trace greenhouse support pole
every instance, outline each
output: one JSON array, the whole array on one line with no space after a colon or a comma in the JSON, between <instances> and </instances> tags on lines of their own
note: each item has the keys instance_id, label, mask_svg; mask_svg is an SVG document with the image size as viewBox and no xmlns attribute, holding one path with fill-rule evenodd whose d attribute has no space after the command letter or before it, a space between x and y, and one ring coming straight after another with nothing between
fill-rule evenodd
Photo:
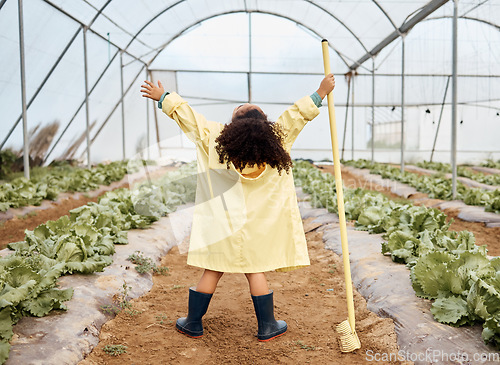
<instances>
[{"instance_id":1,"label":"greenhouse support pole","mask_svg":"<svg viewBox=\"0 0 500 365\"><path fill-rule=\"evenodd\" d=\"M352 110L351 115L352 119L351 128L351 135L352 133L351 140L351 159L354 160L354 146L355 138L354 140L355 130L355 122L354 118L355 104L355 93L354 89L355 87L355 75L353 70L352 87L352 97L351 95L352 103Z\"/></svg>"},{"instance_id":2,"label":"greenhouse support pole","mask_svg":"<svg viewBox=\"0 0 500 365\"><path fill-rule=\"evenodd\" d=\"M439 118L436 132L434 140L430 158L430 162L434 161L433 160L433 157L435 150L438 135L442 118L442 116L446 99L447 93L449 86L450 76L448 76L444 94L443 101L441 105L441 109Z\"/></svg>"},{"instance_id":3,"label":"greenhouse support pole","mask_svg":"<svg viewBox=\"0 0 500 365\"><path fill-rule=\"evenodd\" d=\"M352 73L347 75L346 79L347 77L348 86L347 95L346 110L344 127L342 148L341 159L344 160L345 143L346 139L347 130L348 114L349 107L350 93L351 83Z\"/></svg>"},{"instance_id":4,"label":"greenhouse support pole","mask_svg":"<svg viewBox=\"0 0 500 365\"><path fill-rule=\"evenodd\" d=\"M124 95L123 74L123 51L121 51L120 54L120 69L121 91L121 109L122 131L122 143L123 155L123 159L124 161L126 156L125 135L125 122L124 101Z\"/></svg>"},{"instance_id":5,"label":"greenhouse support pole","mask_svg":"<svg viewBox=\"0 0 500 365\"><path fill-rule=\"evenodd\" d=\"M27 120L26 90L25 67L24 39L23 14L23 4L22 0L18 0L19 31L20 66L21 87L22 107L23 131L23 164L24 174L25 178L30 179L29 151L29 140Z\"/></svg>"},{"instance_id":6,"label":"greenhouse support pole","mask_svg":"<svg viewBox=\"0 0 500 365\"><path fill-rule=\"evenodd\" d=\"M372 57L372 95L371 116L372 123L371 136L371 161L373 164L374 160L374 156L375 136L375 57Z\"/></svg>"},{"instance_id":7,"label":"greenhouse support pole","mask_svg":"<svg viewBox=\"0 0 500 365\"><path fill-rule=\"evenodd\" d=\"M148 98L145 98L146 104L146 133L147 153L147 158L149 161L150 157L150 123L149 104L150 104ZM145 80L146 79L147 81L149 73L149 69L146 67L145 70L146 76Z\"/></svg>"},{"instance_id":8,"label":"greenhouse support pole","mask_svg":"<svg viewBox=\"0 0 500 365\"><path fill-rule=\"evenodd\" d=\"M91 167L90 144L90 134L89 111L88 88L88 66L87 43L87 27L83 26L83 38L84 68L85 100L86 122L86 138L87 146L86 150L87 154L87 168L90 169Z\"/></svg>"},{"instance_id":9,"label":"greenhouse support pole","mask_svg":"<svg viewBox=\"0 0 500 365\"><path fill-rule=\"evenodd\" d=\"M401 169L401 173L404 173L405 163L404 159L405 143L404 115L405 109L405 35L401 35L402 39L402 59L401 68L402 66L401 75L401 163L400 161Z\"/></svg>"},{"instance_id":10,"label":"greenhouse support pole","mask_svg":"<svg viewBox=\"0 0 500 365\"><path fill-rule=\"evenodd\" d=\"M57 146L76 117L85 104L85 100L83 100L78 107L73 115L69 121L66 125L64 129L59 135L57 139L53 144L49 152L45 156L43 162L47 161L48 158L52 153ZM112 58L95 82L92 88L89 90L89 96L97 86L100 81L118 54L118 50Z\"/></svg>"},{"instance_id":11,"label":"greenhouse support pole","mask_svg":"<svg viewBox=\"0 0 500 365\"><path fill-rule=\"evenodd\" d=\"M79 28L75 33L62 52L60 53L58 58L50 70L45 76L44 80L40 84L35 92L31 97L27 104L27 110L29 108L38 95L41 90L48 80L74 41L79 33L81 28ZM15 129L18 125L22 118L22 113L17 119L13 125L0 145L0 150L1 150ZM44 161L45 163L45 158Z\"/></svg>"},{"instance_id":12,"label":"greenhouse support pole","mask_svg":"<svg viewBox=\"0 0 500 365\"><path fill-rule=\"evenodd\" d=\"M453 0L454 8L452 27L452 109L451 154L452 180L452 198L456 199L457 162L456 164L457 150L457 80L457 28L458 0Z\"/></svg>"},{"instance_id":13,"label":"greenhouse support pole","mask_svg":"<svg viewBox=\"0 0 500 365\"><path fill-rule=\"evenodd\" d=\"M120 98L112 109L108 114L107 116L97 131L91 139L91 144L93 144L103 129L109 121L114 113L118 108L121 104L123 98ZM131 82L124 92L124 96L122 97L125 97L128 93L141 74L143 70L145 67L145 65L140 68L140 69L137 74L133 77Z\"/></svg>"}]
</instances>

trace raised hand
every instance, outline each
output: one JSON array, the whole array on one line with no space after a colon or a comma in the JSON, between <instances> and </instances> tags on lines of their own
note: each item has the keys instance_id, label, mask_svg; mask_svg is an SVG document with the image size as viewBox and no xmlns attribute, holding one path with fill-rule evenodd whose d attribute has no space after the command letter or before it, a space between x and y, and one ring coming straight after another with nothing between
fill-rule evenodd
<instances>
[{"instance_id":1,"label":"raised hand","mask_svg":"<svg viewBox=\"0 0 500 365\"><path fill-rule=\"evenodd\" d=\"M141 96L149 98L156 101L159 101L164 92L164 89L162 84L159 80L158 82L158 86L155 86L154 83L149 81L145 80L145 84L141 85L142 89L140 91L144 94Z\"/></svg>"},{"instance_id":2,"label":"raised hand","mask_svg":"<svg viewBox=\"0 0 500 365\"><path fill-rule=\"evenodd\" d=\"M317 92L322 99L334 89L335 85L335 79L333 74L328 74L322 81L319 88Z\"/></svg>"}]
</instances>

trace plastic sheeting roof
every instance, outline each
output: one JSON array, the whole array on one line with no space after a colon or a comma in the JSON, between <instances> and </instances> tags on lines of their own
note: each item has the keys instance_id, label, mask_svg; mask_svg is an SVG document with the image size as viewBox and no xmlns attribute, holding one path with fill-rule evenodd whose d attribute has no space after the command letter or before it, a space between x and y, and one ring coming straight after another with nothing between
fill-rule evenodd
<instances>
[{"instance_id":1,"label":"plastic sheeting roof","mask_svg":"<svg viewBox=\"0 0 500 365\"><path fill-rule=\"evenodd\" d=\"M441 0L424 1L412 0L211 0L171 0L24 0L24 20L29 117L47 120L59 119L67 128L60 145L69 145L81 136L83 122L82 25L87 28L91 120L96 122L94 131L110 129L106 137L116 136L120 80L116 69L120 61L119 49L123 50L124 89L133 88L146 76L143 69L146 65L154 70L189 71L235 71L227 77L229 84L244 84L247 72L253 72L254 101L286 104L294 95L284 98L259 85L259 78L278 84L280 72L321 75L320 58L312 62L308 55L313 53L299 33L287 27L292 23L308 40L327 38L332 48L333 71L339 74L355 69L362 74L356 87L356 105L367 106L371 103L371 54L378 55L374 60L377 77L377 106L396 106L400 98L400 80L393 77L401 74L400 32L408 32L406 73L422 77L413 84L409 78L408 105L440 105L451 68L451 17L453 13L453 1ZM500 0L459 0L459 74L469 78L459 98L463 102L486 103L488 108L498 108L498 78L488 78L500 76ZM3 111L0 129L1 143L20 114L19 63L17 1L0 0L0 107ZM202 90L201 86L189 86L198 75L177 72L169 76L184 94L202 100L202 95L215 95L221 91L217 88ZM267 17L279 19L274 24L276 34L260 33L258 27L266 21ZM251 95L239 95L237 90L219 96L221 100L249 100ZM137 109L137 92L133 97L125 96L126 113L135 116L129 108ZM245 33L240 29L247 12L253 14L252 30ZM228 52L232 49L246 55L252 54L253 60L231 59ZM213 51L225 47L219 58L212 58L203 48L203 42ZM263 59L266 52L276 58L278 50L283 58L277 65ZM258 47L258 41L267 38L276 40L275 46ZM345 100L347 96L345 84L339 88L337 100ZM253 51L246 50L249 34L255 35ZM211 35L219 31L219 45L204 30L212 28ZM19 125L8 141L20 141ZM294 77L294 84L302 85L300 78ZM282 41L290 50L279 48ZM60 149L59 154L64 155L68 150ZM217 21L220 27L209 27ZM62 135L62 127L55 138ZM478 75L484 78L471 79Z\"/></svg>"},{"instance_id":2,"label":"plastic sheeting roof","mask_svg":"<svg viewBox=\"0 0 500 365\"><path fill-rule=\"evenodd\" d=\"M45 4L52 4L105 38L108 33L113 34L112 43L148 64L152 56L186 31L204 21L214 17L239 12L266 13L289 19L309 29L321 37L334 40L334 48L340 52L346 62L354 66L358 60L374 49L385 38L398 29L406 31L405 25L421 11L431 13L450 1L444 0L423 1L407 0L357 0L353 1L297 0L227 0L223 1L195 0L154 1L142 0L96 0L92 1L82 0L45 0ZM500 28L500 16L498 4L494 7L481 5L489 1L460 1L462 18L473 19ZM452 5L448 3L444 10L439 14L438 18L452 17Z\"/></svg>"},{"instance_id":3,"label":"plastic sheeting roof","mask_svg":"<svg viewBox=\"0 0 500 365\"><path fill-rule=\"evenodd\" d=\"M153 55L187 30L203 21L217 16L239 12L254 12L272 14L286 18L299 23L325 38L335 39L334 47L344 56L347 62L357 60L367 53L383 39L426 5L427 1L312 1L305 0L241 1L180 0L168 1L125 0L115 1L74 1L54 0L45 2L58 7L69 15L105 38L107 33L113 34L112 42L119 47L145 62L149 62ZM447 1L433 1L436 8ZM487 13L484 21L493 21Z\"/></svg>"}]
</instances>

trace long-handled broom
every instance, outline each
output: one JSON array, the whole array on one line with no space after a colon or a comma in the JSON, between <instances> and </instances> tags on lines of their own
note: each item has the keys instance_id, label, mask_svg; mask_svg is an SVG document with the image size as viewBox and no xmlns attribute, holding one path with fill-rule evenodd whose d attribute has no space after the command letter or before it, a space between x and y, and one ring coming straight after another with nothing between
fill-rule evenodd
<instances>
[{"instance_id":1,"label":"long-handled broom","mask_svg":"<svg viewBox=\"0 0 500 365\"><path fill-rule=\"evenodd\" d=\"M351 352L362 347L355 330L355 317L354 308L353 291L350 267L346 225L344 205L342 181L341 174L337 133L333 94L331 91L327 96L333 157L334 167L334 172L336 187L341 238L342 252L346 289L348 315L348 319L340 323L337 327L337 331L340 335L340 348L342 352ZM328 45L328 40L322 39L322 46L325 76L331 73Z\"/></svg>"}]
</instances>

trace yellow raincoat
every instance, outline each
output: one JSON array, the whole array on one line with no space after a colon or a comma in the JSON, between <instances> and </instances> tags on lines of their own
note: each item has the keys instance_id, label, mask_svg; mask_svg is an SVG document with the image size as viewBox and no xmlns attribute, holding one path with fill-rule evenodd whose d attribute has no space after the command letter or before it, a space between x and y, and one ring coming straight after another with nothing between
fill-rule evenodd
<instances>
[{"instance_id":1,"label":"yellow raincoat","mask_svg":"<svg viewBox=\"0 0 500 365\"><path fill-rule=\"evenodd\" d=\"M220 123L206 120L204 116L197 113L177 93L170 93L162 102L162 111L176 121L182 130L196 146L198 172L196 198L187 264L220 272L245 273L265 272L273 270L287 271L310 264L302 222L298 207L292 173L282 172L280 177L277 170L267 166L261 171L255 167L245 168L241 173L232 166L228 170L226 164L219 164L219 156L215 149L215 140L219 135L224 125ZM284 147L289 152L295 140L305 124L320 113L310 96L306 96L298 101L281 115L277 121L282 127L286 135Z\"/></svg>"}]
</instances>

